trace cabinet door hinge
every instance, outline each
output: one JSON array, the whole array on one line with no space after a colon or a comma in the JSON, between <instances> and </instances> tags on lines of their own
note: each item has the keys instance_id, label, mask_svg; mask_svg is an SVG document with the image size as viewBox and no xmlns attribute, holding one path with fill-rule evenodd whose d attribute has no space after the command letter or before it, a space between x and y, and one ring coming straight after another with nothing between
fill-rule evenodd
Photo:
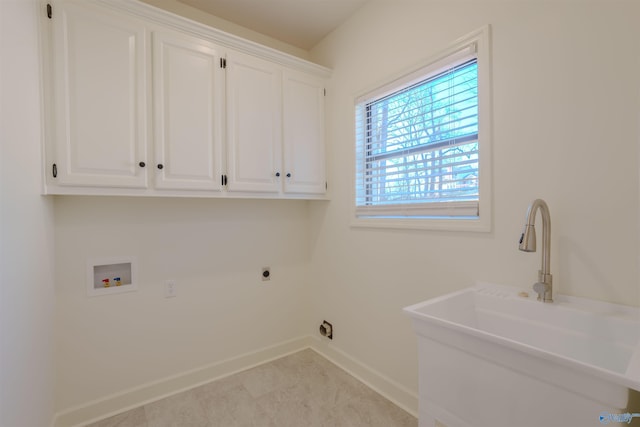
<instances>
[{"instance_id":1,"label":"cabinet door hinge","mask_svg":"<svg viewBox=\"0 0 640 427\"><path fill-rule=\"evenodd\" d=\"M54 163L53 162L52 168L52 172L53 178L57 178L57 165Z\"/></svg>"},{"instance_id":2,"label":"cabinet door hinge","mask_svg":"<svg viewBox=\"0 0 640 427\"><path fill-rule=\"evenodd\" d=\"M220 67L224 69L226 69L227 64L226 63L226 58L220 58Z\"/></svg>"},{"instance_id":3,"label":"cabinet door hinge","mask_svg":"<svg viewBox=\"0 0 640 427\"><path fill-rule=\"evenodd\" d=\"M47 17L50 19L52 19L52 6L51 4L47 4L46 8L47 12Z\"/></svg>"}]
</instances>

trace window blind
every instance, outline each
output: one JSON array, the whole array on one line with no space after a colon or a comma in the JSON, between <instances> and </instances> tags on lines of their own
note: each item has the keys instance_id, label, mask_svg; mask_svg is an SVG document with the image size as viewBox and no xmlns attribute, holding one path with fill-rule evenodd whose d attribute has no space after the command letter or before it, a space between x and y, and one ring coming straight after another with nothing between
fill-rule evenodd
<instances>
[{"instance_id":1,"label":"window blind","mask_svg":"<svg viewBox=\"0 0 640 427\"><path fill-rule=\"evenodd\" d=\"M389 90L388 86L376 96L362 97L356 103L356 216L361 217L421 217L478 216L478 153L478 70L475 52L468 48L441 60L436 67L427 67L416 74L395 84L395 90Z\"/></svg>"}]
</instances>

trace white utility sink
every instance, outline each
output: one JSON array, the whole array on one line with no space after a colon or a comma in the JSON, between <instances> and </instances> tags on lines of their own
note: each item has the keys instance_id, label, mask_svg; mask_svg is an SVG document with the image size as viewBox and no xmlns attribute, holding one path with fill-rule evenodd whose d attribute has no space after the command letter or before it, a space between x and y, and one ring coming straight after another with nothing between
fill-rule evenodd
<instances>
[{"instance_id":1,"label":"white utility sink","mask_svg":"<svg viewBox=\"0 0 640 427\"><path fill-rule=\"evenodd\" d=\"M420 379L420 427L434 426L436 421L448 427L465 426L483 427L594 426L603 425L599 418L601 414L626 412L629 389L640 390L640 309L579 298L555 295L553 304L536 301L534 292L510 287L487 284L478 285L407 307L403 310L413 319L414 328L419 337ZM640 408L628 408L630 412L640 413Z\"/></svg>"}]
</instances>

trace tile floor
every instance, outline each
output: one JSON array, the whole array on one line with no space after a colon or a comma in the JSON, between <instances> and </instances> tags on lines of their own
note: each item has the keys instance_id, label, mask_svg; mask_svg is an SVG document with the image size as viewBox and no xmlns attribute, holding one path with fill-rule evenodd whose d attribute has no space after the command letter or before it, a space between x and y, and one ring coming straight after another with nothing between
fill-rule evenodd
<instances>
[{"instance_id":1,"label":"tile floor","mask_svg":"<svg viewBox=\"0 0 640 427\"><path fill-rule=\"evenodd\" d=\"M274 427L330 427L393 427L418 426L417 419L378 394L312 350L307 349L271 362L205 385L143 406L90 425L88 427Z\"/></svg>"}]
</instances>

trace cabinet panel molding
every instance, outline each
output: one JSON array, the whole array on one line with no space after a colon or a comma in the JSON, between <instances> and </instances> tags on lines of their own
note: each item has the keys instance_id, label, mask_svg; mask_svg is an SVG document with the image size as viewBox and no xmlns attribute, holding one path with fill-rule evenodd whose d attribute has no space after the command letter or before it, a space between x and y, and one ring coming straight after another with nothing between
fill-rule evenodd
<instances>
[{"instance_id":1,"label":"cabinet panel molding","mask_svg":"<svg viewBox=\"0 0 640 427\"><path fill-rule=\"evenodd\" d=\"M324 120L324 80L295 71L285 71L284 76L283 96L284 154L285 176L290 175L284 182L284 193L324 194L326 190L325 161Z\"/></svg>"},{"instance_id":2,"label":"cabinet panel molding","mask_svg":"<svg viewBox=\"0 0 640 427\"><path fill-rule=\"evenodd\" d=\"M156 168L155 173L155 187L159 189L176 189L221 191L222 159L222 112L224 97L223 72L220 66L221 52L216 46L204 41L176 33L156 31L152 35L153 44L154 72L154 128ZM158 165L163 165L163 169L158 169Z\"/></svg>"},{"instance_id":3,"label":"cabinet panel molding","mask_svg":"<svg viewBox=\"0 0 640 427\"><path fill-rule=\"evenodd\" d=\"M80 4L66 3L56 8L58 23L54 27L52 43L56 52L54 69L56 137L55 163L58 171L57 181L58 185L80 185L143 188L147 187L147 175L139 170L139 162L147 161L147 44L148 34L143 24L126 16L120 16L85 7Z\"/></svg>"},{"instance_id":4,"label":"cabinet panel molding","mask_svg":"<svg viewBox=\"0 0 640 427\"><path fill-rule=\"evenodd\" d=\"M281 86L281 70L275 64L236 52L227 54L227 131L228 153L228 191L265 192L280 192L282 171Z\"/></svg>"},{"instance_id":5,"label":"cabinet panel molding","mask_svg":"<svg viewBox=\"0 0 640 427\"><path fill-rule=\"evenodd\" d=\"M194 197L326 199L324 120L324 83L330 75L329 69L236 37L134 0L51 0L51 17L46 16L49 3L42 3L41 41L45 129L44 194L60 194Z\"/></svg>"}]
</instances>

